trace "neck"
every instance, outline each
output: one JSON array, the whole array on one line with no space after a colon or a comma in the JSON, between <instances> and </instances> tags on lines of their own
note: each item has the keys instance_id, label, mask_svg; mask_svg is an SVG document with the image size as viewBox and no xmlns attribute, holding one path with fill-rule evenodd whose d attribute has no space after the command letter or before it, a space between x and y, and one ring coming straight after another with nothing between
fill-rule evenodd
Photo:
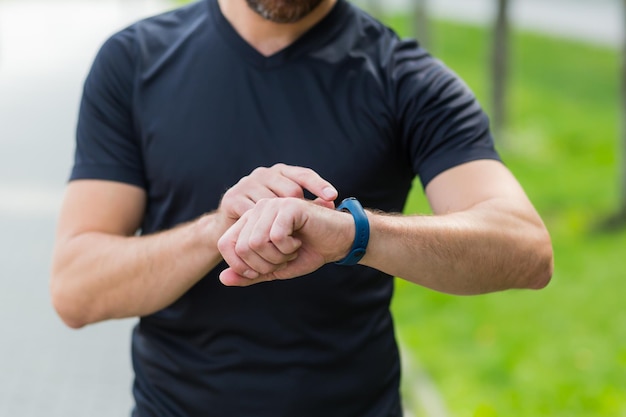
<instances>
[{"instance_id":1,"label":"neck","mask_svg":"<svg viewBox=\"0 0 626 417\"><path fill-rule=\"evenodd\" d=\"M244 0L218 0L219 7L225 17L242 38L264 56L269 56L287 47L314 26L328 14L338 0L324 0L309 14L295 23L278 23L267 20L251 9Z\"/></svg>"}]
</instances>

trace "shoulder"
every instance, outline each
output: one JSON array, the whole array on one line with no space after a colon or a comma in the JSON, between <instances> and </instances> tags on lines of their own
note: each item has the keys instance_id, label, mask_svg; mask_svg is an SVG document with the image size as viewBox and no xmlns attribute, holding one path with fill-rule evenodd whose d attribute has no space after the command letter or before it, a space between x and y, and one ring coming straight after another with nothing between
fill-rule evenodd
<instances>
[{"instance_id":1,"label":"shoulder","mask_svg":"<svg viewBox=\"0 0 626 417\"><path fill-rule=\"evenodd\" d=\"M367 59L372 66L377 70L379 76L383 78L393 90L410 87L414 93L417 88L432 87L435 81L443 82L460 81L459 87L465 87L459 77L442 62L431 55L417 40L409 38L402 38L392 29L354 5L348 4L347 21L341 35L347 50L347 56L352 58Z\"/></svg>"},{"instance_id":2,"label":"shoulder","mask_svg":"<svg viewBox=\"0 0 626 417\"><path fill-rule=\"evenodd\" d=\"M453 75L441 62L436 59L414 39L402 38L392 29L356 6L346 3L342 22L333 43L334 53L341 54L352 68L356 62L360 63L359 67L367 66L368 72L374 75L388 88L396 89L398 84L412 77L412 84L416 81L424 81L427 76Z\"/></svg>"},{"instance_id":3,"label":"shoulder","mask_svg":"<svg viewBox=\"0 0 626 417\"><path fill-rule=\"evenodd\" d=\"M407 105L416 106L425 110L439 104L454 104L462 107L464 103L473 106L477 105L476 98L473 92L459 76L443 62L432 55L414 40L400 40L390 52L389 61L386 68L391 91L399 111Z\"/></svg>"},{"instance_id":4,"label":"shoulder","mask_svg":"<svg viewBox=\"0 0 626 417\"><path fill-rule=\"evenodd\" d=\"M347 48L352 51L358 51L366 54L372 58L384 58L395 46L400 40L397 34L392 29L353 4L345 2L344 6L343 21L341 25L340 37Z\"/></svg>"},{"instance_id":5,"label":"shoulder","mask_svg":"<svg viewBox=\"0 0 626 417\"><path fill-rule=\"evenodd\" d=\"M134 28L128 27L116 33L107 39L100 48L93 62L84 86L84 99L95 99L110 92L122 97L127 97L132 90L132 81L134 77L137 52Z\"/></svg>"},{"instance_id":6,"label":"shoulder","mask_svg":"<svg viewBox=\"0 0 626 417\"><path fill-rule=\"evenodd\" d=\"M205 2L194 2L189 5L172 10L140 21L130 27L135 31L136 39L140 46L142 53L147 53L154 49L163 48L167 48L188 37L194 33L200 27L205 24L209 10Z\"/></svg>"},{"instance_id":7,"label":"shoulder","mask_svg":"<svg viewBox=\"0 0 626 417\"><path fill-rule=\"evenodd\" d=\"M189 5L138 21L114 34L105 41L100 50L95 62L113 62L116 66L137 67L148 68L161 60L182 44L201 28L206 21L208 10L204 2L196 2Z\"/></svg>"}]
</instances>

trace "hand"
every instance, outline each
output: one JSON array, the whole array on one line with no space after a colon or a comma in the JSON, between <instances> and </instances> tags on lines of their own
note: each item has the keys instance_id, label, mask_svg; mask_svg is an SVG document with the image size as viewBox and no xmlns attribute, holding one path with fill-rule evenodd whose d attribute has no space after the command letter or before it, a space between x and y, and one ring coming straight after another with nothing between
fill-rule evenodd
<instances>
[{"instance_id":1,"label":"hand","mask_svg":"<svg viewBox=\"0 0 626 417\"><path fill-rule=\"evenodd\" d=\"M237 221L244 213L253 208L258 201L265 198L285 197L304 198L304 190L307 190L317 197L316 204L330 208L334 208L334 201L338 195L337 190L328 182L323 179L311 169L283 164L276 164L269 168L261 167L256 169L249 175L244 177L235 185L228 190L223 197L218 210L221 215L225 230Z\"/></svg>"},{"instance_id":2,"label":"hand","mask_svg":"<svg viewBox=\"0 0 626 417\"><path fill-rule=\"evenodd\" d=\"M323 207L312 202L297 198L273 198L259 200L256 205L242 216L218 241L218 248L229 267L220 274L220 279L223 284L231 286L246 286L269 280L294 278L313 272L326 263L341 259L347 255L353 242L355 233L354 222L350 214Z\"/></svg>"}]
</instances>

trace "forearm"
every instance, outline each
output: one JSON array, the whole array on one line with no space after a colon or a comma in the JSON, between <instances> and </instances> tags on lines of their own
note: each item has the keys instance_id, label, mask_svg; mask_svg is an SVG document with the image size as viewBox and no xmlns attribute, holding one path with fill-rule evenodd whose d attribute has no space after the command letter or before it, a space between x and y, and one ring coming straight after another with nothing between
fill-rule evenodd
<instances>
[{"instance_id":1,"label":"forearm","mask_svg":"<svg viewBox=\"0 0 626 417\"><path fill-rule=\"evenodd\" d=\"M55 252L53 267L52 294L55 307L65 322L73 328L108 319L140 316L153 313L169 305L180 297L221 261L221 256L217 250L216 242L222 232L217 225L216 214L211 214L171 230L148 236L120 236L98 232L85 232L58 242Z\"/></svg>"},{"instance_id":2,"label":"forearm","mask_svg":"<svg viewBox=\"0 0 626 417\"><path fill-rule=\"evenodd\" d=\"M466 211L434 216L394 216L370 213L369 217L372 231L367 253L361 263L429 288L446 293L467 295L485 293L513 288L540 288L546 285L552 273L552 250L549 237L539 217L531 210L517 210L503 200L494 199L481 203Z\"/></svg>"},{"instance_id":3,"label":"forearm","mask_svg":"<svg viewBox=\"0 0 626 417\"><path fill-rule=\"evenodd\" d=\"M549 235L539 216L512 174L499 161L477 160L448 169L430 181L425 190L435 216L407 216L368 212L370 231L366 254L359 263L438 291L455 294L478 294L513 288L541 288L547 284L552 274L553 260ZM246 286L270 280L295 278L313 272L322 265L342 259L348 254L355 240L355 223L349 214L293 199L284 198L261 201L234 224L219 241L218 246L230 267L221 273L220 278L226 285Z\"/></svg>"}]
</instances>

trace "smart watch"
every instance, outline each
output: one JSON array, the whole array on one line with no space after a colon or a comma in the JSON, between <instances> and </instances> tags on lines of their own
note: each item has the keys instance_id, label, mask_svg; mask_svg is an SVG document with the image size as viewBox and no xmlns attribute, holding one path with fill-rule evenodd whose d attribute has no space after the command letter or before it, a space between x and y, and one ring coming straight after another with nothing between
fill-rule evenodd
<instances>
[{"instance_id":1,"label":"smart watch","mask_svg":"<svg viewBox=\"0 0 626 417\"><path fill-rule=\"evenodd\" d=\"M349 254L344 258L334 263L346 266L356 265L365 254L369 239L370 231L368 218L361 204L356 198L351 197L343 200L341 204L337 208L338 211L344 211L350 213L353 217L355 224L355 238Z\"/></svg>"}]
</instances>

